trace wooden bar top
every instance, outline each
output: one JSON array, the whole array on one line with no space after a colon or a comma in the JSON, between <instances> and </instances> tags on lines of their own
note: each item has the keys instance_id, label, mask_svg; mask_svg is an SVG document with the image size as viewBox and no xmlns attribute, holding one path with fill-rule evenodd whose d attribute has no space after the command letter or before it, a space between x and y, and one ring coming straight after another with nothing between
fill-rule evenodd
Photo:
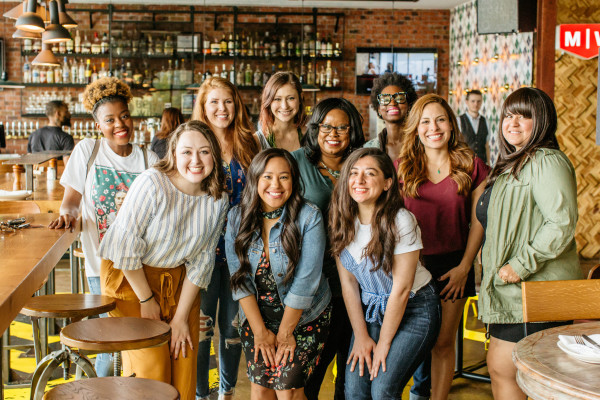
<instances>
[{"instance_id":1,"label":"wooden bar top","mask_svg":"<svg viewBox=\"0 0 600 400\"><path fill-rule=\"evenodd\" d=\"M4 221L24 216L32 226L39 225L43 227L18 230L14 233L8 233L0 232L0 291L0 333L5 330L30 298L38 289L77 236L80 230L80 223L73 232L62 229L58 230L48 229L48 224L56 218L56 214L12 214L8 215L0 215L0 220Z\"/></svg>"},{"instance_id":2,"label":"wooden bar top","mask_svg":"<svg viewBox=\"0 0 600 400\"><path fill-rule=\"evenodd\" d=\"M28 154L23 155L17 158L8 159L3 162L3 164L9 164L28 165L41 164L52 159L64 156L65 155L70 155L71 151L42 151L44 152L39 152Z\"/></svg>"}]
</instances>

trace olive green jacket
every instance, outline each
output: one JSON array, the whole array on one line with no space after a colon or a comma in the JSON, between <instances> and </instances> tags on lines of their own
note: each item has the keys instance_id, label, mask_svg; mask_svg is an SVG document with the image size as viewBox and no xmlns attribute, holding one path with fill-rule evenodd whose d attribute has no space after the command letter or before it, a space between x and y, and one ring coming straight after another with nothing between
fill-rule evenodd
<instances>
[{"instance_id":1,"label":"olive green jacket","mask_svg":"<svg viewBox=\"0 0 600 400\"><path fill-rule=\"evenodd\" d=\"M487 216L486 239L482 251L483 276L479 297L480 316L484 323L523 323L521 292L521 284L506 283L499 278L498 271L504 264L509 264L523 281L569 280L582 278L574 235L578 217L576 180L573 166L565 154L558 150L540 149L523 167L516 181L508 171L500 175L493 185Z\"/></svg>"}]
</instances>

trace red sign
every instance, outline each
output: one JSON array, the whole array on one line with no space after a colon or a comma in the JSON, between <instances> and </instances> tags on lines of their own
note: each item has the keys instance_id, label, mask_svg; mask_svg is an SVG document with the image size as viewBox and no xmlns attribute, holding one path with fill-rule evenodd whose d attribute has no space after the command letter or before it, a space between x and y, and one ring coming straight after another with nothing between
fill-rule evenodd
<instances>
[{"instance_id":1,"label":"red sign","mask_svg":"<svg viewBox=\"0 0 600 400\"><path fill-rule=\"evenodd\" d=\"M559 43L560 49L564 51L585 59L591 59L597 57L599 53L600 43L600 24L561 24L559 31Z\"/></svg>"}]
</instances>

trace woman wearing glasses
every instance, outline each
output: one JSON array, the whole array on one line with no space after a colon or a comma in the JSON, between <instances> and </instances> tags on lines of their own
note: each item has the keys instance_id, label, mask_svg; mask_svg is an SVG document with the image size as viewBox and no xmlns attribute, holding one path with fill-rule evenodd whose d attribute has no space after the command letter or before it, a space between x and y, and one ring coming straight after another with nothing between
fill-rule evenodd
<instances>
[{"instance_id":1,"label":"woman wearing glasses","mask_svg":"<svg viewBox=\"0 0 600 400\"><path fill-rule=\"evenodd\" d=\"M442 301L442 318L439 336L432 352L432 357L421 365L414 376L415 385L411 390L411 399L428 399L431 385L431 399L447 399L454 373L455 351L455 337L467 297L475 295L474 273L472 265L483 238L483 229L475 217L475 206L485 186L485 180L489 169L462 140L455 115L446 101L438 95L428 94L417 100L407 118L398 171L406 208L414 214L422 231L423 248L422 252L423 262L434 278Z\"/></svg>"},{"instance_id":2,"label":"woman wearing glasses","mask_svg":"<svg viewBox=\"0 0 600 400\"><path fill-rule=\"evenodd\" d=\"M392 160L396 160L400 152L402 141L402 130L404 122L412 106L417 99L417 95L411 81L404 76L396 73L387 73L375 79L371 94L371 105L378 115L385 122L385 128L379 133L377 137L367 142L363 147L373 147L378 148L387 153Z\"/></svg>"},{"instance_id":3,"label":"woman wearing glasses","mask_svg":"<svg viewBox=\"0 0 600 400\"><path fill-rule=\"evenodd\" d=\"M292 153L298 164L303 183L303 195L305 199L317 205L323 214L323 220L327 221L327 212L332 193L339 176L344 161L353 150L361 147L365 143L362 128L362 118L352 103L342 98L330 98L322 101L315 106L312 117L307 126L304 146ZM337 356L338 371L344 371L352 330L342 297L340 282L335 262L329 254L329 246L327 244L323 264L323 272L328 279L332 294L332 309L330 334L322 353L320 361L305 387L305 394L309 400L316 400L329 363ZM344 399L344 373L339 373L336 382L335 399Z\"/></svg>"}]
</instances>

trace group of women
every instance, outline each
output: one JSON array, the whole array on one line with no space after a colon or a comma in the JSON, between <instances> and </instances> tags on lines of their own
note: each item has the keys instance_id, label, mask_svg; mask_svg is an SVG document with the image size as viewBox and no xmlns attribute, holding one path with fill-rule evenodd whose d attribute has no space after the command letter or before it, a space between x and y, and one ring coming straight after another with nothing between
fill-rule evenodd
<instances>
[{"instance_id":1,"label":"group of women","mask_svg":"<svg viewBox=\"0 0 600 400\"><path fill-rule=\"evenodd\" d=\"M161 159L129 142L134 129L127 105L131 97L128 86L114 78L103 78L86 87L85 102L103 135L101 140L85 139L76 146L60 181L66 188L60 216L50 227L69 228L76 222L82 201L82 235L89 286L118 300L112 315L161 319L169 323L173 332L169 345L123 353L123 374L151 378L174 384L183 399L207 399L210 347L216 323L219 327L219 398L233 399L240 357L243 350L253 399L317 399L329 363L337 357L336 399L400 399L405 385L414 374L411 398L446 399L453 378L455 336L466 298L475 294L473 263L482 247L483 276L480 294L480 313L491 334L488 362L495 399L526 398L517 386L510 356L513 345L524 336L519 282L523 280L578 279L580 273L574 238L577 211L574 169L556 142L556 113L550 98L539 89L521 88L508 97L501 112L500 156L492 172L462 141L455 115L444 99L434 94L418 98L409 80L391 72L376 79L371 100L386 129L365 145L361 115L349 100L333 97L317 103L307 123L300 82L291 72L280 72L271 77L263 91L259 130L254 132L239 92L227 79L209 77L200 87L191 120L162 138L166 156ZM126 191L125 203L117 210L114 196ZM529 324L529 334L550 324ZM109 228L106 214L117 213Z\"/></svg>"}]
</instances>

